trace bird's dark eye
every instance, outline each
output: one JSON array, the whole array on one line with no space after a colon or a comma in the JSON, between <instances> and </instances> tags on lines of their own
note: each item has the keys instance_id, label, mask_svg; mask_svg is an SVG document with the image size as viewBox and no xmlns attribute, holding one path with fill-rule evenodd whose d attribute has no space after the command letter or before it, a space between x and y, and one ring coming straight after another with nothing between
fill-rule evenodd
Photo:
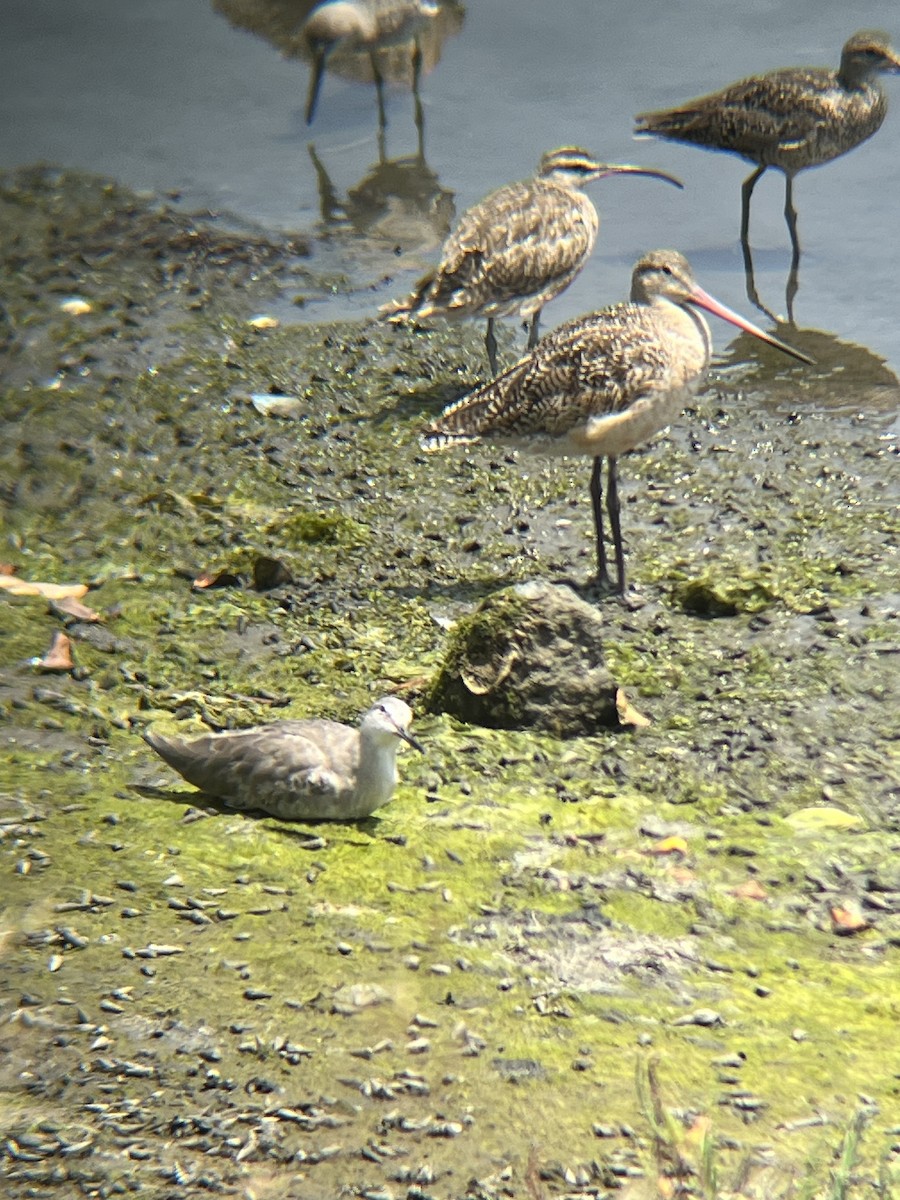
<instances>
[{"instance_id":1,"label":"bird's dark eye","mask_svg":"<svg viewBox=\"0 0 900 1200\"><path fill-rule=\"evenodd\" d=\"M669 276L673 274L671 266L664 265L661 269L663 274Z\"/></svg>"}]
</instances>

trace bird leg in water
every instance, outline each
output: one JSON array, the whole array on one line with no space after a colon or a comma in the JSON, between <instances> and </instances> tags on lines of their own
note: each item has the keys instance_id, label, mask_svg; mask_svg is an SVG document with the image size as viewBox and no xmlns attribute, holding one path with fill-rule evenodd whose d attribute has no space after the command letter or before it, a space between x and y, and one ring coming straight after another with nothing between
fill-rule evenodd
<instances>
[{"instance_id":1,"label":"bird leg in water","mask_svg":"<svg viewBox=\"0 0 900 1200\"><path fill-rule=\"evenodd\" d=\"M754 269L749 241L749 216L750 200L754 187L766 168L761 165L744 181L741 192L742 202L740 239L745 271L746 292L750 302L776 324L778 319L762 302L756 289Z\"/></svg>"},{"instance_id":2,"label":"bird leg in water","mask_svg":"<svg viewBox=\"0 0 900 1200\"><path fill-rule=\"evenodd\" d=\"M491 370L492 376L496 377L498 375L497 352L497 343L494 330L494 318L488 316L487 321L487 328L485 338L485 344Z\"/></svg>"},{"instance_id":3,"label":"bird leg in water","mask_svg":"<svg viewBox=\"0 0 900 1200\"><path fill-rule=\"evenodd\" d=\"M383 139L387 124L384 94L384 82L382 74L378 64L376 51L370 51L370 59L376 90L378 110L379 133Z\"/></svg>"},{"instance_id":4,"label":"bird leg in water","mask_svg":"<svg viewBox=\"0 0 900 1200\"><path fill-rule=\"evenodd\" d=\"M757 182L767 168L761 165L743 182L741 193L742 200L741 227L740 235L742 244L749 244L749 216L750 198Z\"/></svg>"},{"instance_id":5,"label":"bird leg in water","mask_svg":"<svg viewBox=\"0 0 900 1200\"><path fill-rule=\"evenodd\" d=\"M533 314L530 324L527 348L529 351L533 350L539 341L539 324L541 313L540 309Z\"/></svg>"},{"instance_id":6,"label":"bird leg in water","mask_svg":"<svg viewBox=\"0 0 900 1200\"><path fill-rule=\"evenodd\" d=\"M417 149L419 160L424 164L425 160L424 139L424 113L419 89L421 72L423 58L420 44L417 37L414 42L414 47L412 59L412 87L414 99L414 121L417 134Z\"/></svg>"},{"instance_id":7,"label":"bird leg in water","mask_svg":"<svg viewBox=\"0 0 900 1200\"><path fill-rule=\"evenodd\" d=\"M791 241L792 251L792 268L799 266L800 248L797 226L797 214L793 202L793 175L786 174L786 181L784 213Z\"/></svg>"},{"instance_id":8,"label":"bird leg in water","mask_svg":"<svg viewBox=\"0 0 900 1200\"><path fill-rule=\"evenodd\" d=\"M779 318L763 304L756 289L754 269L750 247L748 242L742 239L741 246L744 264L746 292L750 303L776 324L780 323Z\"/></svg>"},{"instance_id":9,"label":"bird leg in water","mask_svg":"<svg viewBox=\"0 0 900 1200\"><path fill-rule=\"evenodd\" d=\"M799 267L801 252L797 228L797 214L793 202L793 176L786 174L786 188L784 213L791 239L792 251L791 264L786 289L786 309L789 322L794 324L793 303L799 287Z\"/></svg>"}]
</instances>

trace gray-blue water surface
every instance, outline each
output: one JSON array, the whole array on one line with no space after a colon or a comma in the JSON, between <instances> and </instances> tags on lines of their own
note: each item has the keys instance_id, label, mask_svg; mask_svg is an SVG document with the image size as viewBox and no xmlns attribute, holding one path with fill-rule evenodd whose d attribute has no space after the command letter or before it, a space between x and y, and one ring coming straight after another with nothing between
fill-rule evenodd
<instances>
[{"instance_id":1,"label":"gray-blue water surface","mask_svg":"<svg viewBox=\"0 0 900 1200\"><path fill-rule=\"evenodd\" d=\"M313 126L304 122L309 63L284 51L311 4L294 0L4 0L0 44L0 167L44 161L105 174L136 188L179 193L185 206L228 211L268 227L332 233L316 241L316 266L349 274L357 290L291 313L292 321L365 314L407 287L435 255L446 222L495 186L531 173L542 150L567 142L581 144L609 161L631 161L666 169L685 180L683 193L653 180L613 178L590 187L603 219L598 249L582 275L546 312L544 327L625 296L633 261L647 248L669 244L688 253L704 286L732 306L749 313L738 237L740 184L751 168L736 157L631 136L634 113L678 102L750 73L791 64L834 65L846 36L859 27L881 27L900 42L900 16L891 0L855 6L833 0L795 2L692 0L667 5L651 0L612 4L596 0L473 0L455 14L421 81L426 167L415 161L417 137L410 91L399 83L388 89L386 138L380 171L375 88L328 71ZM896 296L900 262L900 76L884 80L893 107L881 131L852 153L800 176L795 189L803 248L795 322L861 345L900 369L900 330ZM784 177L770 171L755 192L750 226L759 291L768 307L783 313L790 251L783 215ZM323 188L329 188L331 226L322 221ZM720 348L730 339L722 326L715 333Z\"/></svg>"}]
</instances>

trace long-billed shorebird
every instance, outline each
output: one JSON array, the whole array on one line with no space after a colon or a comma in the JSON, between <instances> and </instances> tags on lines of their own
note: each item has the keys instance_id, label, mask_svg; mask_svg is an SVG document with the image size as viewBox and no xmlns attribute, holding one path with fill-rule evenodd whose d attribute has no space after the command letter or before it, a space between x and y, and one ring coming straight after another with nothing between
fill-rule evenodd
<instances>
[{"instance_id":1,"label":"long-billed shorebird","mask_svg":"<svg viewBox=\"0 0 900 1200\"><path fill-rule=\"evenodd\" d=\"M187 740L144 731L145 742L188 782L238 809L258 809L287 820L358 820L389 802L397 782L396 753L401 739L421 751L424 747L408 732L413 713L401 699L388 696L377 701L363 716L358 729L326 719L288 720L241 730L221 732Z\"/></svg>"},{"instance_id":2,"label":"long-billed shorebird","mask_svg":"<svg viewBox=\"0 0 900 1200\"><path fill-rule=\"evenodd\" d=\"M412 62L414 96L418 99L418 87L422 56L418 35L427 22L438 14L439 6L435 0L325 0L313 9L303 26L302 33L311 53L313 63L307 102L306 119L308 125L314 118L328 57L339 48L368 52L378 94L379 114L382 127L384 123L383 75L378 62L378 51L409 42Z\"/></svg>"},{"instance_id":3,"label":"long-billed shorebird","mask_svg":"<svg viewBox=\"0 0 900 1200\"><path fill-rule=\"evenodd\" d=\"M685 257L674 250L656 250L640 258L632 273L631 300L567 322L543 338L529 355L489 383L448 407L423 434L423 449L433 451L486 438L504 440L534 452L567 455L588 455L594 459L590 490L595 524L599 585L610 589L603 532L602 460L608 460L606 505L613 537L619 594L625 592L625 571L618 496L617 459L667 425L678 414L704 378L711 359L711 334L700 309L704 309L801 361L813 361L729 309L700 288Z\"/></svg>"},{"instance_id":4,"label":"long-billed shorebird","mask_svg":"<svg viewBox=\"0 0 900 1200\"><path fill-rule=\"evenodd\" d=\"M681 188L681 182L667 173L638 166L602 163L580 147L565 146L543 154L535 177L503 186L466 211L442 248L440 265L424 277L406 299L385 304L379 311L394 323L437 315L452 318L483 316L487 318L486 347L492 373L497 374L497 348L493 322L498 317L520 315L531 320L528 349L537 345L540 314L545 304L562 292L578 275L593 250L599 227L598 210L581 189L591 181L617 174L643 175L661 179Z\"/></svg>"},{"instance_id":5,"label":"long-billed shorebird","mask_svg":"<svg viewBox=\"0 0 900 1200\"><path fill-rule=\"evenodd\" d=\"M793 202L793 179L799 171L831 161L872 136L880 127L887 112L887 100L877 76L900 71L900 59L884 33L860 30L844 44L838 69L807 67L785 68L756 75L670 109L638 114L636 132L734 153L757 165L742 185L741 241L748 244L750 198L757 181L769 167L781 170L786 175L785 214L795 259L800 258L796 211Z\"/></svg>"}]
</instances>

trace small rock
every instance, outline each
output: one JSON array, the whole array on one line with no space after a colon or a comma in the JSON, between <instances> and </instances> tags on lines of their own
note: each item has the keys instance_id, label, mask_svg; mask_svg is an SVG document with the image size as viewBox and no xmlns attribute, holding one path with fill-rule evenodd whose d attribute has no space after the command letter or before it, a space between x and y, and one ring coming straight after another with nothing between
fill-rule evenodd
<instances>
[{"instance_id":1,"label":"small rock","mask_svg":"<svg viewBox=\"0 0 900 1200\"><path fill-rule=\"evenodd\" d=\"M427 699L430 711L450 713L466 722L496 728L545 730L559 737L577 737L619 725L616 684L603 664L603 640L607 629L599 611L579 598L569 587L534 580L490 595L471 616L459 622L452 633L446 658Z\"/></svg>"}]
</instances>

